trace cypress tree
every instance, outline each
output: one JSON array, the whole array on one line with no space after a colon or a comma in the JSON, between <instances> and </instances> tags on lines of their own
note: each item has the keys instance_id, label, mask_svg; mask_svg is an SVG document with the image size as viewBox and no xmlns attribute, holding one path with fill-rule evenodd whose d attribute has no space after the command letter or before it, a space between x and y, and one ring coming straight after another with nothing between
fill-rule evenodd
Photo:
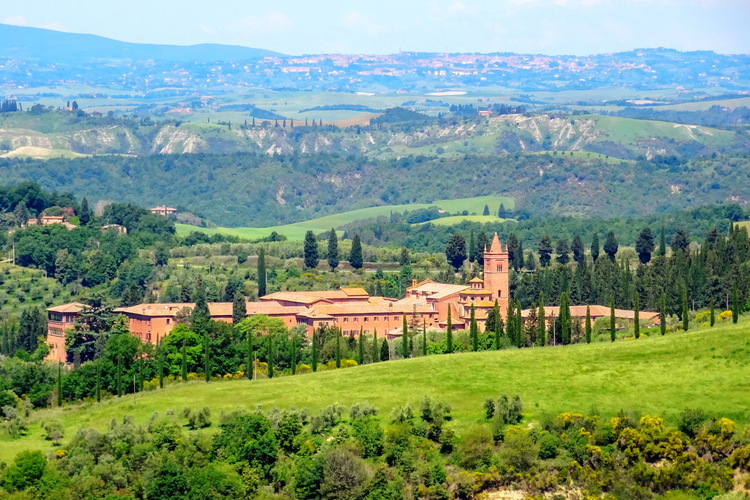
<instances>
[{"instance_id":1,"label":"cypress tree","mask_svg":"<svg viewBox=\"0 0 750 500\"><path fill-rule=\"evenodd\" d=\"M81 226L85 226L90 222L91 214L88 201L86 197L84 197L81 203L81 207L79 215L79 219Z\"/></svg>"},{"instance_id":2,"label":"cypress tree","mask_svg":"<svg viewBox=\"0 0 750 500\"><path fill-rule=\"evenodd\" d=\"M318 339L319 333L317 330L313 330L312 341L312 371L315 372L317 371L318 363Z\"/></svg>"},{"instance_id":3,"label":"cypress tree","mask_svg":"<svg viewBox=\"0 0 750 500\"><path fill-rule=\"evenodd\" d=\"M58 362L57 385L57 403L58 407L62 407L62 390L61 375L62 375L61 371L62 363Z\"/></svg>"},{"instance_id":4,"label":"cypress tree","mask_svg":"<svg viewBox=\"0 0 750 500\"><path fill-rule=\"evenodd\" d=\"M611 342L614 342L616 338L615 323L615 315L614 296L611 296L610 301L610 332Z\"/></svg>"},{"instance_id":5,"label":"cypress tree","mask_svg":"<svg viewBox=\"0 0 750 500\"><path fill-rule=\"evenodd\" d=\"M715 323L715 308L713 300L712 300L710 304L710 326L713 327Z\"/></svg>"},{"instance_id":6,"label":"cypress tree","mask_svg":"<svg viewBox=\"0 0 750 500\"><path fill-rule=\"evenodd\" d=\"M210 314L206 298L205 290L201 282L196 287L196 293L195 306L191 313L190 320L192 330L199 335L207 333L208 325L211 320Z\"/></svg>"},{"instance_id":7,"label":"cypress tree","mask_svg":"<svg viewBox=\"0 0 750 500\"><path fill-rule=\"evenodd\" d=\"M449 353L453 353L453 341L452 330L451 311L451 307L449 303L448 310L447 322L446 331L446 343L447 341L446 352Z\"/></svg>"},{"instance_id":8,"label":"cypress tree","mask_svg":"<svg viewBox=\"0 0 750 500\"><path fill-rule=\"evenodd\" d=\"M245 318L247 314L245 298L243 294L240 291L236 291L233 298L232 310L233 324L236 325L243 319Z\"/></svg>"},{"instance_id":9,"label":"cypress tree","mask_svg":"<svg viewBox=\"0 0 750 500\"><path fill-rule=\"evenodd\" d=\"M364 363L364 351L363 328L361 325L358 340L358 359L357 361L359 365L363 365Z\"/></svg>"},{"instance_id":10,"label":"cypress tree","mask_svg":"<svg viewBox=\"0 0 750 500\"><path fill-rule=\"evenodd\" d=\"M381 343L380 356L380 360L383 361L388 361L390 358L390 352L388 342L386 338L384 338L382 344Z\"/></svg>"},{"instance_id":11,"label":"cypress tree","mask_svg":"<svg viewBox=\"0 0 750 500\"><path fill-rule=\"evenodd\" d=\"M319 261L319 253L317 240L313 231L309 230L305 234L303 251L304 255L304 265L306 269L313 270L317 268Z\"/></svg>"},{"instance_id":12,"label":"cypress tree","mask_svg":"<svg viewBox=\"0 0 750 500\"><path fill-rule=\"evenodd\" d=\"M187 382L188 376L187 366L186 347L186 341L184 338L181 348L181 374L183 382Z\"/></svg>"},{"instance_id":13,"label":"cypress tree","mask_svg":"<svg viewBox=\"0 0 750 500\"><path fill-rule=\"evenodd\" d=\"M337 369L341 367L341 331L339 328L335 328L336 343L335 356L335 363Z\"/></svg>"},{"instance_id":14,"label":"cypress tree","mask_svg":"<svg viewBox=\"0 0 750 500\"><path fill-rule=\"evenodd\" d=\"M475 310L473 302L470 309L470 333L472 345L472 349L475 353L479 350L478 327L475 316Z\"/></svg>"},{"instance_id":15,"label":"cypress tree","mask_svg":"<svg viewBox=\"0 0 750 500\"><path fill-rule=\"evenodd\" d=\"M122 356L118 354L116 369L116 389L118 397L120 397L123 395L122 372Z\"/></svg>"},{"instance_id":16,"label":"cypress tree","mask_svg":"<svg viewBox=\"0 0 750 500\"><path fill-rule=\"evenodd\" d=\"M422 352L423 356L427 356L427 348L426 327L426 320L423 319L423 335Z\"/></svg>"},{"instance_id":17,"label":"cypress tree","mask_svg":"<svg viewBox=\"0 0 750 500\"><path fill-rule=\"evenodd\" d=\"M687 286L684 286L682 290L682 303L681 312L683 328L684 331L688 331L689 327L689 314L687 292Z\"/></svg>"},{"instance_id":18,"label":"cypress tree","mask_svg":"<svg viewBox=\"0 0 750 500\"><path fill-rule=\"evenodd\" d=\"M539 295L538 306L538 342L540 346L546 346L546 315L544 305L544 295L541 291Z\"/></svg>"},{"instance_id":19,"label":"cypress tree","mask_svg":"<svg viewBox=\"0 0 750 500\"><path fill-rule=\"evenodd\" d=\"M355 234L353 239L349 257L349 263L352 268L357 269L361 269L363 266L363 258L361 242L359 234Z\"/></svg>"},{"instance_id":20,"label":"cypress tree","mask_svg":"<svg viewBox=\"0 0 750 500\"><path fill-rule=\"evenodd\" d=\"M494 346L496 350L500 350L500 340L502 333L502 319L500 316L499 307L497 299L495 299L493 307L493 311L495 319L495 324L493 325L494 335Z\"/></svg>"},{"instance_id":21,"label":"cypress tree","mask_svg":"<svg viewBox=\"0 0 750 500\"><path fill-rule=\"evenodd\" d=\"M269 379L273 378L274 374L275 355L274 351L274 347L273 334L268 334L268 360L267 367L268 365L267 371Z\"/></svg>"},{"instance_id":22,"label":"cypress tree","mask_svg":"<svg viewBox=\"0 0 750 500\"><path fill-rule=\"evenodd\" d=\"M403 315L402 332L402 340L401 344L402 348L402 358L409 358L409 336L407 320L405 315Z\"/></svg>"},{"instance_id":23,"label":"cypress tree","mask_svg":"<svg viewBox=\"0 0 750 500\"><path fill-rule=\"evenodd\" d=\"M205 381L210 383L210 352L209 337L208 332L205 332L203 341L204 345L204 367Z\"/></svg>"},{"instance_id":24,"label":"cypress tree","mask_svg":"<svg viewBox=\"0 0 750 500\"><path fill-rule=\"evenodd\" d=\"M259 252L257 265L258 283L258 297L266 296L267 290L267 277L265 257L265 252L262 246Z\"/></svg>"},{"instance_id":25,"label":"cypress tree","mask_svg":"<svg viewBox=\"0 0 750 500\"><path fill-rule=\"evenodd\" d=\"M663 337L666 333L666 304L665 293L662 291L660 299L660 332Z\"/></svg>"},{"instance_id":26,"label":"cypress tree","mask_svg":"<svg viewBox=\"0 0 750 500\"><path fill-rule=\"evenodd\" d=\"M329 234L327 253L327 260L330 267L334 273L339 264L339 259L338 240L337 236L336 231L332 228Z\"/></svg>"},{"instance_id":27,"label":"cypress tree","mask_svg":"<svg viewBox=\"0 0 750 500\"><path fill-rule=\"evenodd\" d=\"M97 402L101 402L101 366L100 359L96 359L96 383L95 390L96 398Z\"/></svg>"},{"instance_id":28,"label":"cypress tree","mask_svg":"<svg viewBox=\"0 0 750 500\"><path fill-rule=\"evenodd\" d=\"M598 233L595 232L592 238L591 249L590 249L593 262L596 262L600 253L600 246Z\"/></svg>"},{"instance_id":29,"label":"cypress tree","mask_svg":"<svg viewBox=\"0 0 750 500\"><path fill-rule=\"evenodd\" d=\"M290 363L291 375L294 375L296 373L297 361L297 348L296 337L293 331L291 333L291 344Z\"/></svg>"},{"instance_id":30,"label":"cypress tree","mask_svg":"<svg viewBox=\"0 0 750 500\"><path fill-rule=\"evenodd\" d=\"M665 230L664 225L662 225L660 233L659 246L657 255L660 256L666 256L666 249Z\"/></svg>"},{"instance_id":31,"label":"cypress tree","mask_svg":"<svg viewBox=\"0 0 750 500\"><path fill-rule=\"evenodd\" d=\"M732 320L735 324L738 322L740 305L739 306L738 292L736 282L732 289Z\"/></svg>"},{"instance_id":32,"label":"cypress tree","mask_svg":"<svg viewBox=\"0 0 750 500\"><path fill-rule=\"evenodd\" d=\"M512 300L508 300L507 315L506 313L507 321L506 330L508 338L512 345L516 345L515 332L515 323L516 317L514 309L514 303Z\"/></svg>"},{"instance_id":33,"label":"cypress tree","mask_svg":"<svg viewBox=\"0 0 750 500\"><path fill-rule=\"evenodd\" d=\"M520 348L523 344L523 325L521 305L517 300L516 305L516 318L515 322L516 336L516 346Z\"/></svg>"},{"instance_id":34,"label":"cypress tree","mask_svg":"<svg viewBox=\"0 0 750 500\"><path fill-rule=\"evenodd\" d=\"M158 367L159 387L163 389L164 387L164 368L163 349L161 345L161 341L159 341L156 350ZM97 369L97 376L98 374L98 367Z\"/></svg>"},{"instance_id":35,"label":"cypress tree","mask_svg":"<svg viewBox=\"0 0 750 500\"><path fill-rule=\"evenodd\" d=\"M590 344L591 343L592 331L592 326L590 310L590 306L587 305L586 316L585 328L585 332L586 342Z\"/></svg>"},{"instance_id":36,"label":"cypress tree","mask_svg":"<svg viewBox=\"0 0 750 500\"><path fill-rule=\"evenodd\" d=\"M560 313L559 313L561 328L561 336L562 344L566 345L570 344L571 338L571 316L569 304L569 300L567 292L562 292L560 299Z\"/></svg>"},{"instance_id":37,"label":"cypress tree","mask_svg":"<svg viewBox=\"0 0 750 500\"><path fill-rule=\"evenodd\" d=\"M248 329L246 336L246 375L248 379L252 380L253 376L254 366L254 344L253 333L251 329Z\"/></svg>"},{"instance_id":38,"label":"cypress tree","mask_svg":"<svg viewBox=\"0 0 750 500\"><path fill-rule=\"evenodd\" d=\"M637 291L634 294L633 304L634 302L634 335L635 339L638 339L640 335L639 311L640 304L639 303L639 295Z\"/></svg>"},{"instance_id":39,"label":"cypress tree","mask_svg":"<svg viewBox=\"0 0 750 500\"><path fill-rule=\"evenodd\" d=\"M373 336L372 352L371 354L373 364L378 362L380 357L379 354L379 345L377 337L377 329L374 329Z\"/></svg>"}]
</instances>

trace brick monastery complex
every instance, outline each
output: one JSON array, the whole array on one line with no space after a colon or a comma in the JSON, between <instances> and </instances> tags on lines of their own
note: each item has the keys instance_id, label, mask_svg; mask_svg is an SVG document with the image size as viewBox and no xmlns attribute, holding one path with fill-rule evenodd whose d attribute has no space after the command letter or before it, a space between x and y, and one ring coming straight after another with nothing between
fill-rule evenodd
<instances>
[{"instance_id":1,"label":"brick monastery complex","mask_svg":"<svg viewBox=\"0 0 750 500\"><path fill-rule=\"evenodd\" d=\"M402 300L371 296L363 288L343 288L333 291L276 292L261 297L258 301L246 303L247 316L260 314L282 319L287 327L305 325L309 336L322 325L339 327L344 335L371 334L375 329L388 338L401 337L404 316L432 329L445 329L450 309L452 325L457 329L468 328L471 305L474 305L476 321L483 330L487 315L497 299L502 315L506 314L509 297L509 255L495 234L489 249L485 249L483 279L473 278L468 285L443 284L428 280L417 283L415 279ZM194 303L164 303L160 304L143 304L114 310L128 318L130 332L145 342L157 343L168 334L177 323L178 311L194 308ZM52 348L46 359L66 362L65 331L71 329L85 306L77 302L48 308L48 324L47 343ZM232 302L208 303L211 319L232 323ZM591 306L592 319L610 315L609 307ZM585 318L586 306L571 306L571 316ZM633 311L616 310L616 318L633 319ZM544 309L549 320L559 314L559 308L551 307ZM641 319L653 318L655 313L641 312Z\"/></svg>"}]
</instances>

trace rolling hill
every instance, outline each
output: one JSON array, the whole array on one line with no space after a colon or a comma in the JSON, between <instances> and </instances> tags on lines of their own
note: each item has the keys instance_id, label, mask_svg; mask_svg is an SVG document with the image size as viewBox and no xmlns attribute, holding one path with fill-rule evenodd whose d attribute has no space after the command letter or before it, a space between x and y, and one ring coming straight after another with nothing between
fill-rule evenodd
<instances>
[{"instance_id":1,"label":"rolling hill","mask_svg":"<svg viewBox=\"0 0 750 500\"><path fill-rule=\"evenodd\" d=\"M67 439L79 428L106 428L112 419L131 414L138 423L145 424L154 412L208 406L215 416L238 407L253 409L260 405L264 409L297 407L316 411L336 402L347 405L368 400L387 415L390 408L407 403L416 404L425 394L453 406L453 426L459 434L481 423L483 399L501 394L519 394L524 401L526 418L531 421L566 411L588 412L592 410L603 416L613 416L621 410L646 415L659 415L674 423L679 413L687 407L704 409L712 414L729 418L744 426L750 419L750 393L748 379L750 345L743 317L738 324L721 323L713 328L705 327L687 332L612 343L607 340L591 344L431 356L297 376L247 381L174 383L161 390L139 394L135 397L114 398L100 404L88 403L34 412L30 421L30 433L21 439L0 436L0 460L7 460L23 449L50 449L50 442L44 440L40 424L49 419L58 419L65 425Z\"/></svg>"},{"instance_id":2,"label":"rolling hill","mask_svg":"<svg viewBox=\"0 0 750 500\"><path fill-rule=\"evenodd\" d=\"M124 42L94 35L70 33L38 28L0 24L0 52L5 57L24 60L37 60L41 62L54 62L60 64L83 64L98 61L128 60L137 61L155 60L181 62L203 62L252 59L282 54L266 50L244 47L213 44L204 44L189 46L146 44Z\"/></svg>"}]
</instances>

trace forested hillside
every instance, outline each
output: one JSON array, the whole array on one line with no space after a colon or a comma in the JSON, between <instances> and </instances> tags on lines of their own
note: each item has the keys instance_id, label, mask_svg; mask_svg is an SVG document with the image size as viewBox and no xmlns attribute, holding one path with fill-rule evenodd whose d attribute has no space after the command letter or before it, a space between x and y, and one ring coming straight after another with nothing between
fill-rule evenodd
<instances>
[{"instance_id":1,"label":"forested hillside","mask_svg":"<svg viewBox=\"0 0 750 500\"><path fill-rule=\"evenodd\" d=\"M46 188L75 193L91 200L115 200L147 206L164 203L201 215L220 225L258 227L305 220L358 208L416 202L430 203L436 199L496 194L515 197L518 211L542 216L559 215L610 217L658 214L680 209L727 202L742 204L750 200L750 164L747 157L722 157L687 160L664 158L659 161L613 161L605 159L545 153L534 155L470 155L458 157L409 156L396 160L377 160L355 155L322 154L270 156L262 154L205 155L163 155L143 157L112 156L87 158L38 160L0 159L0 176L7 182L34 180Z\"/></svg>"}]
</instances>

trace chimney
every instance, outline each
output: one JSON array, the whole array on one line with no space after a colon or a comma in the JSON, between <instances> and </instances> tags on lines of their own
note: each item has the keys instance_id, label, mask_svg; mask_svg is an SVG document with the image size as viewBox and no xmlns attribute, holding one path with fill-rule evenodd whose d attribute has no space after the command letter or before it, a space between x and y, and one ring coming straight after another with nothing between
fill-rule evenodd
<instances>
[{"instance_id":1,"label":"chimney","mask_svg":"<svg viewBox=\"0 0 750 500\"><path fill-rule=\"evenodd\" d=\"M413 287L417 285L417 281L416 279L412 279L412 284L411 286Z\"/></svg>"}]
</instances>

